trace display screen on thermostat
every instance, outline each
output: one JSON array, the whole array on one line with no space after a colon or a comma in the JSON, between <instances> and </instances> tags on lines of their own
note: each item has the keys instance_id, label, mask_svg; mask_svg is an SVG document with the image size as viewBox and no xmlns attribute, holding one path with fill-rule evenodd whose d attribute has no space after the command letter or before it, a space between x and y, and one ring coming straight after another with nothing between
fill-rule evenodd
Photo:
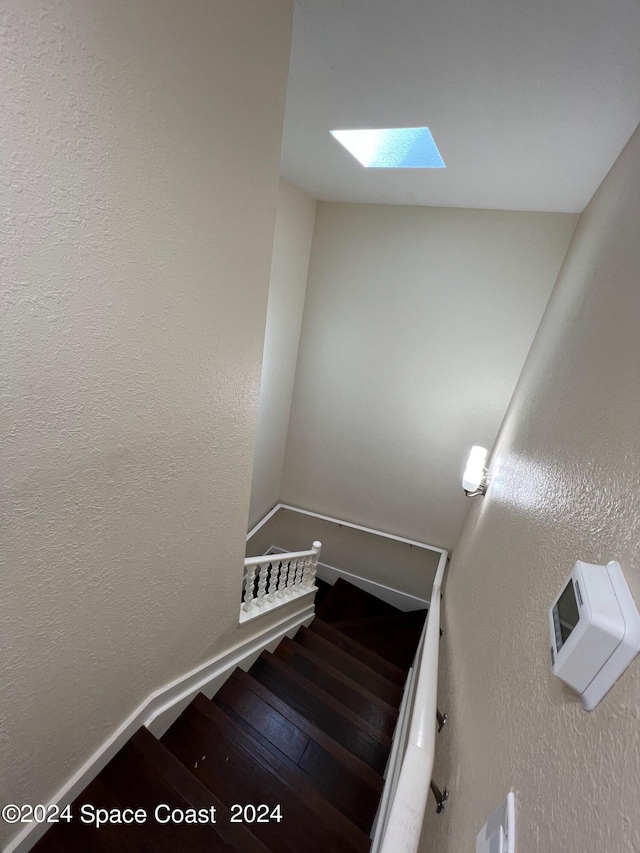
<instances>
[{"instance_id":1,"label":"display screen on thermostat","mask_svg":"<svg viewBox=\"0 0 640 853\"><path fill-rule=\"evenodd\" d=\"M556 636L556 644L558 652L560 650L579 621L579 612L573 582L571 579L559 598L555 609L554 618L554 624Z\"/></svg>"}]
</instances>

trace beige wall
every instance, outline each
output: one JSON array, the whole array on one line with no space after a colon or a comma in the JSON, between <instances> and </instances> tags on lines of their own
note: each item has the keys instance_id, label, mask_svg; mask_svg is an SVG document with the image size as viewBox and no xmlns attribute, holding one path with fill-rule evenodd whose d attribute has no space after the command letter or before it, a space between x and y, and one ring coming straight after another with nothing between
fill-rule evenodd
<instances>
[{"instance_id":1,"label":"beige wall","mask_svg":"<svg viewBox=\"0 0 640 853\"><path fill-rule=\"evenodd\" d=\"M577 222L575 215L319 203L317 213L281 497L284 502L446 548L453 546L469 507L459 483L470 446L493 442Z\"/></svg>"},{"instance_id":2,"label":"beige wall","mask_svg":"<svg viewBox=\"0 0 640 853\"><path fill-rule=\"evenodd\" d=\"M290 36L290 0L59 0L11 0L2 7L0 33L2 245L3 330L2 399L4 430L1 461L3 536L0 687L0 802L44 802L146 695L238 638L237 622L269 278Z\"/></svg>"},{"instance_id":3,"label":"beige wall","mask_svg":"<svg viewBox=\"0 0 640 853\"><path fill-rule=\"evenodd\" d=\"M316 208L315 200L282 178L279 189L263 360L257 434L249 518L249 528L269 511L279 499L287 435L305 298L308 271Z\"/></svg>"},{"instance_id":4,"label":"beige wall","mask_svg":"<svg viewBox=\"0 0 640 853\"><path fill-rule=\"evenodd\" d=\"M427 550L391 539L387 539L345 526L281 508L256 533L247 543L247 556L257 556L267 553L272 545L288 551L307 550L316 539L322 542L321 562L327 565L424 600L429 600L441 552Z\"/></svg>"},{"instance_id":5,"label":"beige wall","mask_svg":"<svg viewBox=\"0 0 640 853\"><path fill-rule=\"evenodd\" d=\"M451 853L473 849L475 836L495 806L511 788L516 792L517 852L610 853L637 850L640 843L640 664L638 658L592 714L583 711L576 696L551 675L546 612L576 559L601 564L613 559L620 561L636 601L640 605L640 452L640 359L638 325L640 314L640 134L639 128L584 213L502 427L491 463L493 481L485 498L476 500L453 556L445 593L440 706L450 714L450 723L438 739L435 779L451 789L450 808L438 819L429 808L421 850Z\"/></svg>"}]
</instances>

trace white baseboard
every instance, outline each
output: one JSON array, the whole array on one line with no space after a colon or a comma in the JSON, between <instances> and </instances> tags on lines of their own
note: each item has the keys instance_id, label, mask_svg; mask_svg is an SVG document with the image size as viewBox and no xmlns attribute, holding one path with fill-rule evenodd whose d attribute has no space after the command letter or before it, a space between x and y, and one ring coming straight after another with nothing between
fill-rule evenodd
<instances>
[{"instance_id":1,"label":"white baseboard","mask_svg":"<svg viewBox=\"0 0 640 853\"><path fill-rule=\"evenodd\" d=\"M265 648L272 652L285 635L292 637L301 625L310 623L314 614L313 600L304 599L301 610L260 634L220 653L210 660L154 692L137 707L57 792L49 801L62 808L73 801L98 774L143 724L157 737L161 736L177 718L198 693L202 692L210 698L219 690L236 667L248 670L255 660ZM10 841L4 849L5 853L27 853L44 834L49 825L33 823L27 826Z\"/></svg>"},{"instance_id":2,"label":"white baseboard","mask_svg":"<svg viewBox=\"0 0 640 853\"><path fill-rule=\"evenodd\" d=\"M428 609L430 603L429 600L419 598L338 568L322 563L317 564L317 577L322 580L332 585L341 577L356 586L405 612L415 611L421 609ZM276 546L271 546L266 553L283 553L287 550Z\"/></svg>"}]
</instances>

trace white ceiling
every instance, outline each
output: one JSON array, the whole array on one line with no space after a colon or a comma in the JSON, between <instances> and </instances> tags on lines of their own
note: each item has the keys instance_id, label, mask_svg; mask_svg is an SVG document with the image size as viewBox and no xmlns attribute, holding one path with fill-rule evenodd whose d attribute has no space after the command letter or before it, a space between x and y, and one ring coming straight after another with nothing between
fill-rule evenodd
<instances>
[{"instance_id":1,"label":"white ceiling","mask_svg":"<svg viewBox=\"0 0 640 853\"><path fill-rule=\"evenodd\" d=\"M545 211L582 211L640 120L640 0L296 0L292 52L283 145L283 175L321 200ZM398 127L429 126L447 167L439 170L365 170L328 132L333 129Z\"/></svg>"}]
</instances>

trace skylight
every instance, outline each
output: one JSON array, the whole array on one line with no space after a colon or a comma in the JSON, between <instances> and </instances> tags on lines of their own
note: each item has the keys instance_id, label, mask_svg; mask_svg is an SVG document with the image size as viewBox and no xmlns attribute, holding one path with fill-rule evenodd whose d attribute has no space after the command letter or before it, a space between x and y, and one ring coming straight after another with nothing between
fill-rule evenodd
<instances>
[{"instance_id":1,"label":"skylight","mask_svg":"<svg viewBox=\"0 0 640 853\"><path fill-rule=\"evenodd\" d=\"M446 168L428 127L417 128L338 130L330 132L363 166L370 168Z\"/></svg>"}]
</instances>

